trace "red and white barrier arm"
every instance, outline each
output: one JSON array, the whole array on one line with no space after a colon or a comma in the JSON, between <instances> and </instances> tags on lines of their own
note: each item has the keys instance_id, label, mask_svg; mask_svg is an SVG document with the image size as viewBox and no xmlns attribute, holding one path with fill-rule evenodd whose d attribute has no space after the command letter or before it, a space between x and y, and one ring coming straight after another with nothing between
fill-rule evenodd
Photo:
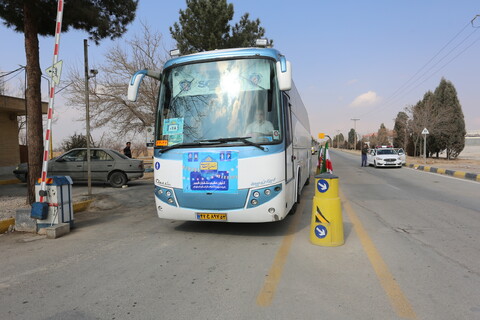
<instances>
[{"instance_id":1,"label":"red and white barrier arm","mask_svg":"<svg viewBox=\"0 0 480 320\"><path fill-rule=\"evenodd\" d=\"M63 8L64 0L58 0L56 21L55 32L55 40L52 70L50 74L49 103L48 107L47 126L45 135L44 146L44 154L43 159L41 179L40 198L40 202L44 202L46 194L46 182L48 165L49 151L51 152L53 150L49 150L49 142L51 138L52 121L54 101L55 89L56 82L58 79L56 65L58 61L59 46L62 23L63 13Z\"/></svg>"}]
</instances>

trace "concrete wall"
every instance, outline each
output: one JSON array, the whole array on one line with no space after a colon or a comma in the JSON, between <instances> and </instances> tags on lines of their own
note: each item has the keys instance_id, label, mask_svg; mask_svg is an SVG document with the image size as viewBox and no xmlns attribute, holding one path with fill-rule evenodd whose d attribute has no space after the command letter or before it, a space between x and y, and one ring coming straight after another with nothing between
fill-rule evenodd
<instances>
[{"instance_id":1,"label":"concrete wall","mask_svg":"<svg viewBox=\"0 0 480 320\"><path fill-rule=\"evenodd\" d=\"M11 112L6 112L0 111L0 131L1 135L0 158L0 167L5 166L16 166L20 161L20 155L18 137L18 127L17 118L15 114Z\"/></svg>"}]
</instances>

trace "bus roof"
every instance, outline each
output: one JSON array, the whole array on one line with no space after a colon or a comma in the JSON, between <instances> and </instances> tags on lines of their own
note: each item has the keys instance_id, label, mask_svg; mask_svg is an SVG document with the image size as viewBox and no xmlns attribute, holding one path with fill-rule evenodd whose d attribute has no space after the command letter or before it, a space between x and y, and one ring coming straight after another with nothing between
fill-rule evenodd
<instances>
[{"instance_id":1,"label":"bus roof","mask_svg":"<svg viewBox=\"0 0 480 320\"><path fill-rule=\"evenodd\" d=\"M236 48L234 49L227 49L208 51L187 55L174 58L169 60L165 63L164 68L165 69L178 64L182 64L196 61L200 61L224 58L247 57L267 57L279 61L281 56L282 56L278 50L270 48Z\"/></svg>"}]
</instances>

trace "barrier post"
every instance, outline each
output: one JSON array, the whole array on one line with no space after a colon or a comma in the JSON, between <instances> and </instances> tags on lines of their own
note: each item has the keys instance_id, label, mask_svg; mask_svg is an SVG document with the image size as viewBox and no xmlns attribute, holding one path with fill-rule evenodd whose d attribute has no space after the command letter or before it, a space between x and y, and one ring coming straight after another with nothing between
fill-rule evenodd
<instances>
[{"instance_id":1,"label":"barrier post","mask_svg":"<svg viewBox=\"0 0 480 320\"><path fill-rule=\"evenodd\" d=\"M315 181L316 185L315 190L315 194L313 199L311 225L310 236L310 240L313 244L323 246L340 246L344 244L343 222L341 205L338 188L339 177L329 173L323 173L315 176Z\"/></svg>"}]
</instances>

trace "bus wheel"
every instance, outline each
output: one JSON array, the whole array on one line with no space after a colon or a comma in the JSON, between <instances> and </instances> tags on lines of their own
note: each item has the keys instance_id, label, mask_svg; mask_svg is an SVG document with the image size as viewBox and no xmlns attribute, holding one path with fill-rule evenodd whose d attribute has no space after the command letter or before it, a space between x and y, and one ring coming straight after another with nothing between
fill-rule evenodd
<instances>
[{"instance_id":1,"label":"bus wheel","mask_svg":"<svg viewBox=\"0 0 480 320\"><path fill-rule=\"evenodd\" d=\"M296 204L300 203L301 197L301 186L302 188L300 180L301 175L300 174L300 170L298 176L297 182L298 181L297 185L298 185L297 189Z\"/></svg>"},{"instance_id":2,"label":"bus wheel","mask_svg":"<svg viewBox=\"0 0 480 320\"><path fill-rule=\"evenodd\" d=\"M296 203L294 203L291 209L288 213L290 215L294 215L298 206L298 204Z\"/></svg>"}]
</instances>

